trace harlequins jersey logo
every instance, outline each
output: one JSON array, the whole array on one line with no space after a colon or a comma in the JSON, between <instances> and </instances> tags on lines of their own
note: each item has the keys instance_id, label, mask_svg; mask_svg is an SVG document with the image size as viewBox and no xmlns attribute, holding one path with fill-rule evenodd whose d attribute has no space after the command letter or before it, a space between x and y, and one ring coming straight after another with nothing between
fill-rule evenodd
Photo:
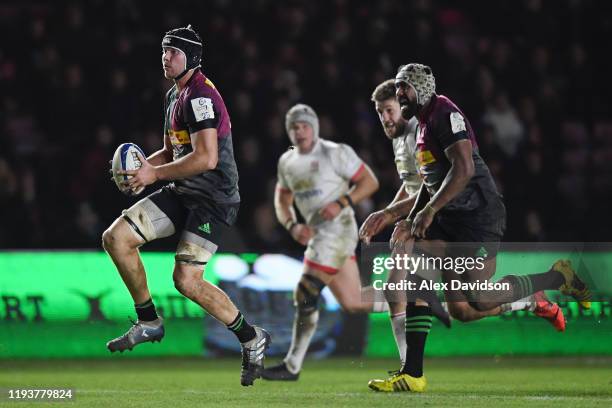
<instances>
[{"instance_id":1,"label":"harlequins jersey logo","mask_svg":"<svg viewBox=\"0 0 612 408\"><path fill-rule=\"evenodd\" d=\"M208 223L206 223L199 226L198 229L203 232L209 234L211 233L210 224Z\"/></svg>"}]
</instances>

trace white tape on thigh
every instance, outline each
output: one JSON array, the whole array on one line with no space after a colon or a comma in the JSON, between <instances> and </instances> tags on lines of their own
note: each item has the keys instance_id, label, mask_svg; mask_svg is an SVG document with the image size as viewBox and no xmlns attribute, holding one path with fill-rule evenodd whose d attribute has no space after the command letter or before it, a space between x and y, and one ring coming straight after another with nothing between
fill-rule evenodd
<instances>
[{"instance_id":1,"label":"white tape on thigh","mask_svg":"<svg viewBox=\"0 0 612 408\"><path fill-rule=\"evenodd\" d=\"M202 247L194 243L182 240L178 243L175 259L178 262L184 262L191 263L191 262L203 264L208 262L212 256L213 253Z\"/></svg>"},{"instance_id":2,"label":"white tape on thigh","mask_svg":"<svg viewBox=\"0 0 612 408\"><path fill-rule=\"evenodd\" d=\"M123 211L122 215L127 216L136 225L147 241L151 241L160 238L166 237L175 234L175 229L174 225L167 215L160 210L149 198L144 198L128 209Z\"/></svg>"}]
</instances>

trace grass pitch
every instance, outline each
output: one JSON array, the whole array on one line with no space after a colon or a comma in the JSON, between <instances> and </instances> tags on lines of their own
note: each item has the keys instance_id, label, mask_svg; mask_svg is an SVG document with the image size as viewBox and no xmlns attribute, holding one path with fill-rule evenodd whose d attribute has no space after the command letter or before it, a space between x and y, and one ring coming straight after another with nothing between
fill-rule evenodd
<instances>
[{"instance_id":1,"label":"grass pitch","mask_svg":"<svg viewBox=\"0 0 612 408\"><path fill-rule=\"evenodd\" d=\"M430 385L424 394L403 393L385 394L372 392L367 387L368 379L386 377L386 370L396 368L397 362L392 360L336 359L321 361L307 361L299 381L295 383L268 382L258 379L253 387L241 387L239 383L240 359L140 359L113 355L113 359L85 360L50 360L42 361L22 360L0 361L0 407L24 408L28 406L129 407L192 408L206 406L251 408L255 407L300 406L332 407L336 406L359 407L413 407L417 406L478 407L520 407L529 406L612 407L612 360L605 358L574 359L524 358L430 359L426 361L426 374ZM7 388L49 388L75 388L75 401L55 403L8 401ZM276 361L270 358L267 364L272 364Z\"/></svg>"}]
</instances>

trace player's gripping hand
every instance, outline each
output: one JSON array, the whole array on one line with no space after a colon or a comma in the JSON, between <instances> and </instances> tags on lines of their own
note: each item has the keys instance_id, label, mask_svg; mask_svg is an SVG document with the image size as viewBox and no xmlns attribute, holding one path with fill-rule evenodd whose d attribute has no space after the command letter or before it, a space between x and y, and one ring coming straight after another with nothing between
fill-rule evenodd
<instances>
[{"instance_id":1,"label":"player's gripping hand","mask_svg":"<svg viewBox=\"0 0 612 408\"><path fill-rule=\"evenodd\" d=\"M364 243L369 244L372 237L376 235L381 232L384 228L391 224L393 220L391 214L384 210L380 210L373 213L368 216L362 225L359 231L359 237Z\"/></svg>"},{"instance_id":2,"label":"player's gripping hand","mask_svg":"<svg viewBox=\"0 0 612 408\"><path fill-rule=\"evenodd\" d=\"M138 156L141 162L141 167L135 170L117 171L117 174L122 175L128 175L133 177L123 182L123 186L131 189L136 190L142 187L152 184L158 180L158 178L155 166L151 165L139 152Z\"/></svg>"},{"instance_id":3,"label":"player's gripping hand","mask_svg":"<svg viewBox=\"0 0 612 408\"><path fill-rule=\"evenodd\" d=\"M400 252L414 241L414 237L411 231L412 227L412 220L403 220L399 221L395 224L395 228L392 234L390 241L390 248L391 250Z\"/></svg>"},{"instance_id":4,"label":"player's gripping hand","mask_svg":"<svg viewBox=\"0 0 612 408\"><path fill-rule=\"evenodd\" d=\"M417 213L412 223L411 230L412 235L417 238L425 238L425 233L427 229L432 224L436 211L431 205L427 204L422 210Z\"/></svg>"},{"instance_id":5,"label":"player's gripping hand","mask_svg":"<svg viewBox=\"0 0 612 408\"><path fill-rule=\"evenodd\" d=\"M337 202L333 202L326 205L326 206L319 210L319 215L323 217L324 219L328 221L333 219L341 212L342 208Z\"/></svg>"},{"instance_id":6,"label":"player's gripping hand","mask_svg":"<svg viewBox=\"0 0 612 408\"><path fill-rule=\"evenodd\" d=\"M295 224L289 232L294 240L303 245L307 245L308 241L313 237L314 233L313 229L309 226L305 224Z\"/></svg>"}]
</instances>

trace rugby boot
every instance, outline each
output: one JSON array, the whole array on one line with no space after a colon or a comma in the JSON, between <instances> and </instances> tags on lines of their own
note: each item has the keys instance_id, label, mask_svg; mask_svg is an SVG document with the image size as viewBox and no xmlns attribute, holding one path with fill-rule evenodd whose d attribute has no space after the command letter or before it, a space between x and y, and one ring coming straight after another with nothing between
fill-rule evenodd
<instances>
[{"instance_id":1,"label":"rugby boot","mask_svg":"<svg viewBox=\"0 0 612 408\"><path fill-rule=\"evenodd\" d=\"M368 387L373 390L379 392L424 392L426 388L427 384L425 376L422 376L417 378L397 371L394 375L386 379L376 379L368 381Z\"/></svg>"},{"instance_id":2,"label":"rugby boot","mask_svg":"<svg viewBox=\"0 0 612 408\"><path fill-rule=\"evenodd\" d=\"M271 340L269 333L263 329L255 326L254 327L256 334L255 338L245 343L242 343L242 356L241 379L241 385L246 386L254 385L253 383L256 379L261 377L262 372L264 369L265 350L269 347Z\"/></svg>"},{"instance_id":3,"label":"rugby boot","mask_svg":"<svg viewBox=\"0 0 612 408\"><path fill-rule=\"evenodd\" d=\"M560 273L563 275L565 282L559 289L563 294L573 297L585 309L591 309L591 304L592 294L584 282L581 280L573 269L569 260L559 260L554 263L551 269Z\"/></svg>"},{"instance_id":4,"label":"rugby boot","mask_svg":"<svg viewBox=\"0 0 612 408\"><path fill-rule=\"evenodd\" d=\"M125 334L107 342L106 347L112 352L118 351L122 352L126 350L132 350L135 345L146 342L159 342L163 339L164 333L163 318L159 317L153 321L134 321L130 319L133 325Z\"/></svg>"},{"instance_id":5,"label":"rugby boot","mask_svg":"<svg viewBox=\"0 0 612 408\"><path fill-rule=\"evenodd\" d=\"M272 367L264 369L262 373L261 377L266 380L277 381L297 381L299 377L299 372L295 374L290 372L287 367L286 363L284 361Z\"/></svg>"},{"instance_id":6,"label":"rugby boot","mask_svg":"<svg viewBox=\"0 0 612 408\"><path fill-rule=\"evenodd\" d=\"M533 300L535 304L533 311L534 314L547 320L554 326L557 331L561 332L565 331L566 325L566 321L562 310L557 304L552 302L548 299L543 291L534 293Z\"/></svg>"}]
</instances>

